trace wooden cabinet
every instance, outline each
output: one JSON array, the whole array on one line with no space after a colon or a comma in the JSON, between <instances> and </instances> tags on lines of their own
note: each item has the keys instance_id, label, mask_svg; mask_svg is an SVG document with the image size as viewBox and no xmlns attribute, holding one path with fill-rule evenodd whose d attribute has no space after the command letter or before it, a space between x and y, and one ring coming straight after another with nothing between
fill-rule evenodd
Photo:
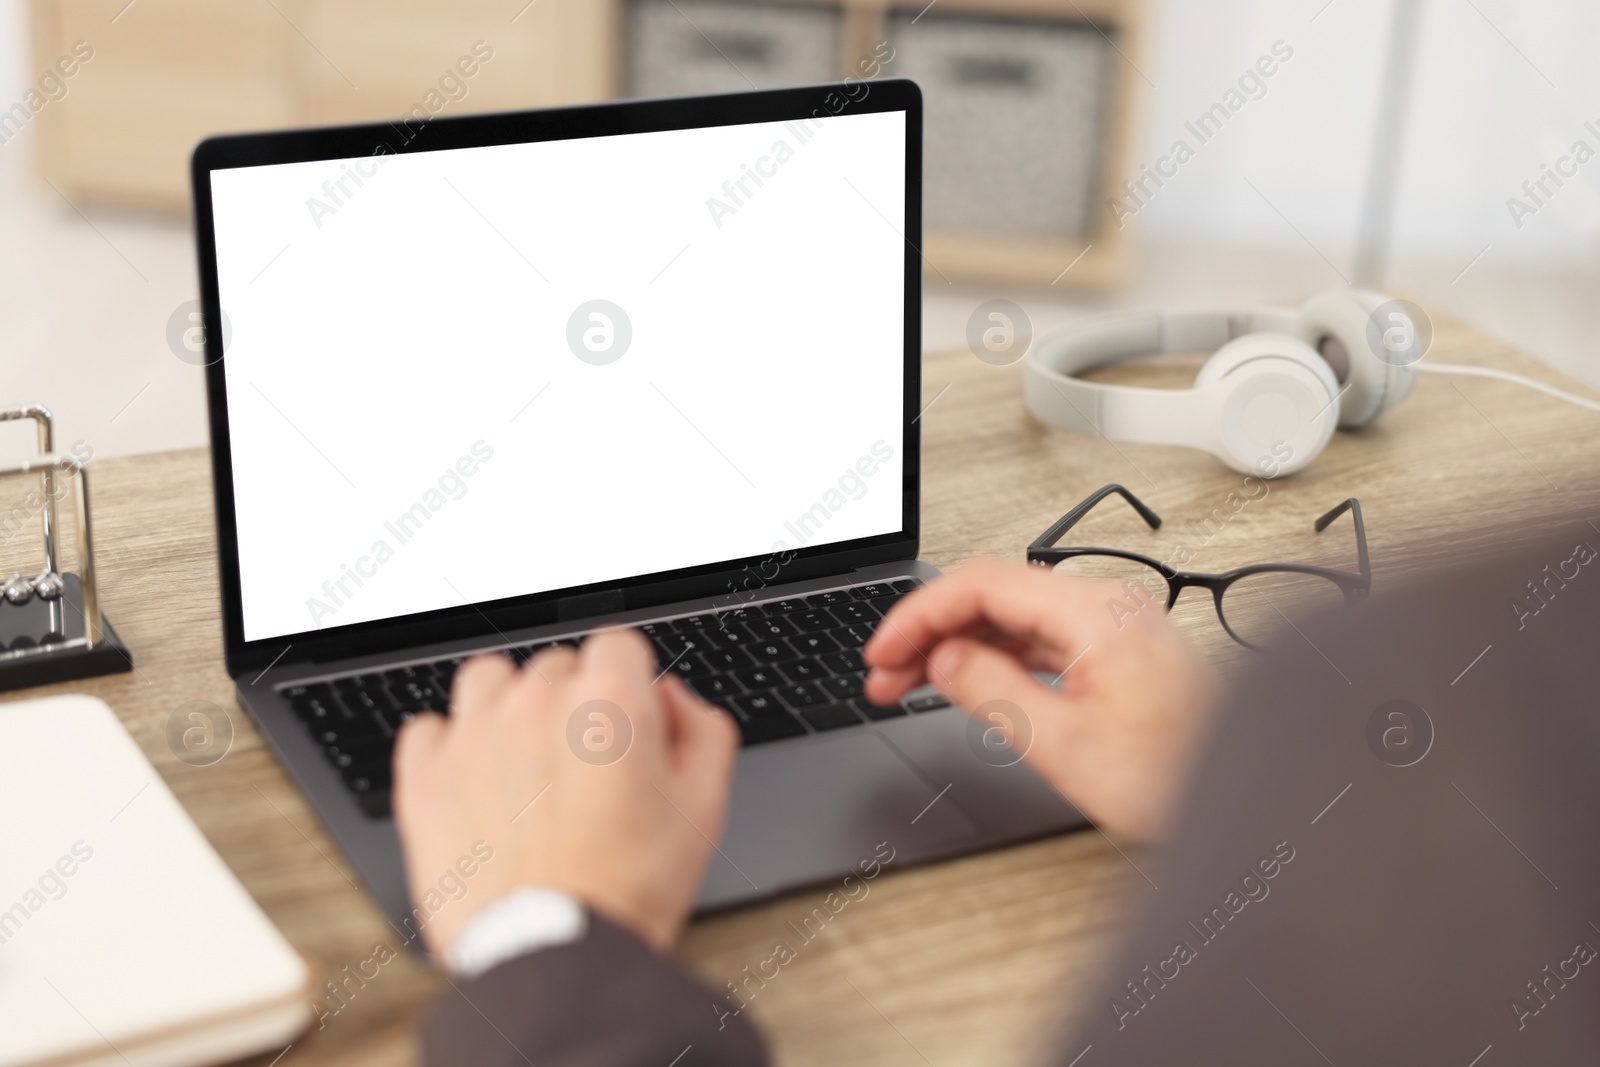
<instances>
[{"instance_id":1,"label":"wooden cabinet","mask_svg":"<svg viewBox=\"0 0 1600 1067\"><path fill-rule=\"evenodd\" d=\"M605 0L457 0L133 0L31 0L34 67L42 73L82 40L94 53L66 83L67 93L37 114L40 170L72 196L185 211L188 207L188 155L197 140L214 133L548 106L605 99L613 94L615 13Z\"/></svg>"}]
</instances>

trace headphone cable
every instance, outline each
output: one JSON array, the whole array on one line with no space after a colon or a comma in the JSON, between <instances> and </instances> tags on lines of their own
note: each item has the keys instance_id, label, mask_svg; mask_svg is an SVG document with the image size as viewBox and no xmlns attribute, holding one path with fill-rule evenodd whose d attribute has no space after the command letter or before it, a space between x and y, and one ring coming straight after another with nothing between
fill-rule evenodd
<instances>
[{"instance_id":1,"label":"headphone cable","mask_svg":"<svg viewBox=\"0 0 1600 1067\"><path fill-rule=\"evenodd\" d=\"M1417 364L1418 371L1493 379L1520 385L1574 405L1594 411L1600 411L1600 402L1575 395L1527 377L1495 369L1466 365L1428 363L1424 362Z\"/></svg>"}]
</instances>

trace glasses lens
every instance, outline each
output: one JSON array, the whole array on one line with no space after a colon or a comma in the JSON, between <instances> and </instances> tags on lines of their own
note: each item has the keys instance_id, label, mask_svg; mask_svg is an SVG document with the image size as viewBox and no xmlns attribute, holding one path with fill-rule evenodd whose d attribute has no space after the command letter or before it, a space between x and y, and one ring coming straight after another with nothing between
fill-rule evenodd
<instances>
[{"instance_id":1,"label":"glasses lens","mask_svg":"<svg viewBox=\"0 0 1600 1067\"><path fill-rule=\"evenodd\" d=\"M1109 592L1108 597L1119 602L1123 611L1134 612L1147 605L1153 604L1164 609L1169 594L1166 579L1160 571L1143 562L1107 555L1082 555L1068 558L1056 566L1056 573L1075 577L1114 582L1123 588L1118 592Z\"/></svg>"},{"instance_id":2,"label":"glasses lens","mask_svg":"<svg viewBox=\"0 0 1600 1067\"><path fill-rule=\"evenodd\" d=\"M1288 629L1290 620L1298 624L1303 616L1342 605L1344 597L1341 587L1329 579L1317 575L1294 571L1270 571L1251 574L1236 581L1227 587L1222 599L1221 612L1224 623L1237 639L1257 647L1266 646L1281 630Z\"/></svg>"}]
</instances>

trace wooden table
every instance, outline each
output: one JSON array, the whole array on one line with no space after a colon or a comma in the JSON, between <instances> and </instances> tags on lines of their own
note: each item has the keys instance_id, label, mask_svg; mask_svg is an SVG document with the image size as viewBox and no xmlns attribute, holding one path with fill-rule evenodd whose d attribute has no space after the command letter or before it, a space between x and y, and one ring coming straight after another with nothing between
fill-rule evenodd
<instances>
[{"instance_id":1,"label":"wooden table","mask_svg":"<svg viewBox=\"0 0 1600 1067\"><path fill-rule=\"evenodd\" d=\"M1030 1061L1083 1006L1077 1003L1131 912L1153 891L1133 868L1140 854L1089 831L923 868L885 873L762 991L751 1006L783 1064L1000 1064ZM95 517L107 613L138 659L138 672L56 688L98 695L113 707L209 839L293 944L328 973L367 958L394 935L354 880L354 873L239 709L223 667L207 453L196 450L102 461L94 465ZM1215 571L1250 562L1312 558L1353 565L1348 525L1313 537L1311 520L1343 498L1356 494L1364 505L1377 591L1425 565L1444 565L1541 533L1596 499L1595 444L1600 417L1513 386L1481 380L1425 377L1407 402L1365 432L1340 435L1315 465L1239 511L1202 549L1194 566ZM944 568L980 552L1019 560L1026 544L1071 505L1108 480L1122 482L1168 518L1167 534L1221 506L1243 479L1201 454L1152 446L1119 445L1042 428L1025 416L1018 366L994 367L959 351L925 361L924 558ZM285 1067L411 1063L414 1026L440 982L407 955L387 967L339 1014L305 1036L279 1062ZM687 934L682 957L716 989L768 955L787 923L822 900L819 889L701 921ZM164 731L172 710L194 698L213 702L232 713L236 737L227 757L208 767L189 767L168 750ZM1533 361L1460 324L1441 321L1431 360L1494 365L1587 393ZM1245 661L1210 612L1179 604L1179 621L1230 670ZM1198 361L1181 358L1118 371L1116 381L1186 385ZM1093 516L1108 538L1138 532L1121 506ZM204 937L206 901L195 900L194 932Z\"/></svg>"}]
</instances>

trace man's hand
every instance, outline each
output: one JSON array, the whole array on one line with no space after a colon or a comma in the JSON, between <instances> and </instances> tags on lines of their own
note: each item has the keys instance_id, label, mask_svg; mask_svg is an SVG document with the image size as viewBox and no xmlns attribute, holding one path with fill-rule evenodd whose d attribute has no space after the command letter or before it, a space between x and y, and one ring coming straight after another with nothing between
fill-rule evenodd
<instances>
[{"instance_id":1,"label":"man's hand","mask_svg":"<svg viewBox=\"0 0 1600 1067\"><path fill-rule=\"evenodd\" d=\"M1129 593L1116 583L1084 581L1035 567L979 559L903 599L882 622L863 653L870 669L866 694L878 703L891 703L916 686L930 681L955 703L970 710L997 699L1021 707L1032 727L1031 765L1096 824L1112 832L1142 839L1158 838L1166 829L1220 687L1213 668L1172 624L1159 602L1133 613L1113 614L1108 602L1130 603ZM1065 674L1058 690L1039 683L1032 671Z\"/></svg>"},{"instance_id":2,"label":"man's hand","mask_svg":"<svg viewBox=\"0 0 1600 1067\"><path fill-rule=\"evenodd\" d=\"M421 901L479 840L495 851L468 883L467 893L427 919L422 931L430 951L440 956L475 913L520 885L559 889L640 936L659 951L672 946L686 922L713 847L723 828L738 733L730 717L695 697L674 674L656 677L657 661L646 640L631 630L593 635L579 651L564 648L544 651L519 671L500 655L479 656L464 664L455 678L451 717L424 713L406 724L396 744L395 812L414 900Z\"/></svg>"}]
</instances>

